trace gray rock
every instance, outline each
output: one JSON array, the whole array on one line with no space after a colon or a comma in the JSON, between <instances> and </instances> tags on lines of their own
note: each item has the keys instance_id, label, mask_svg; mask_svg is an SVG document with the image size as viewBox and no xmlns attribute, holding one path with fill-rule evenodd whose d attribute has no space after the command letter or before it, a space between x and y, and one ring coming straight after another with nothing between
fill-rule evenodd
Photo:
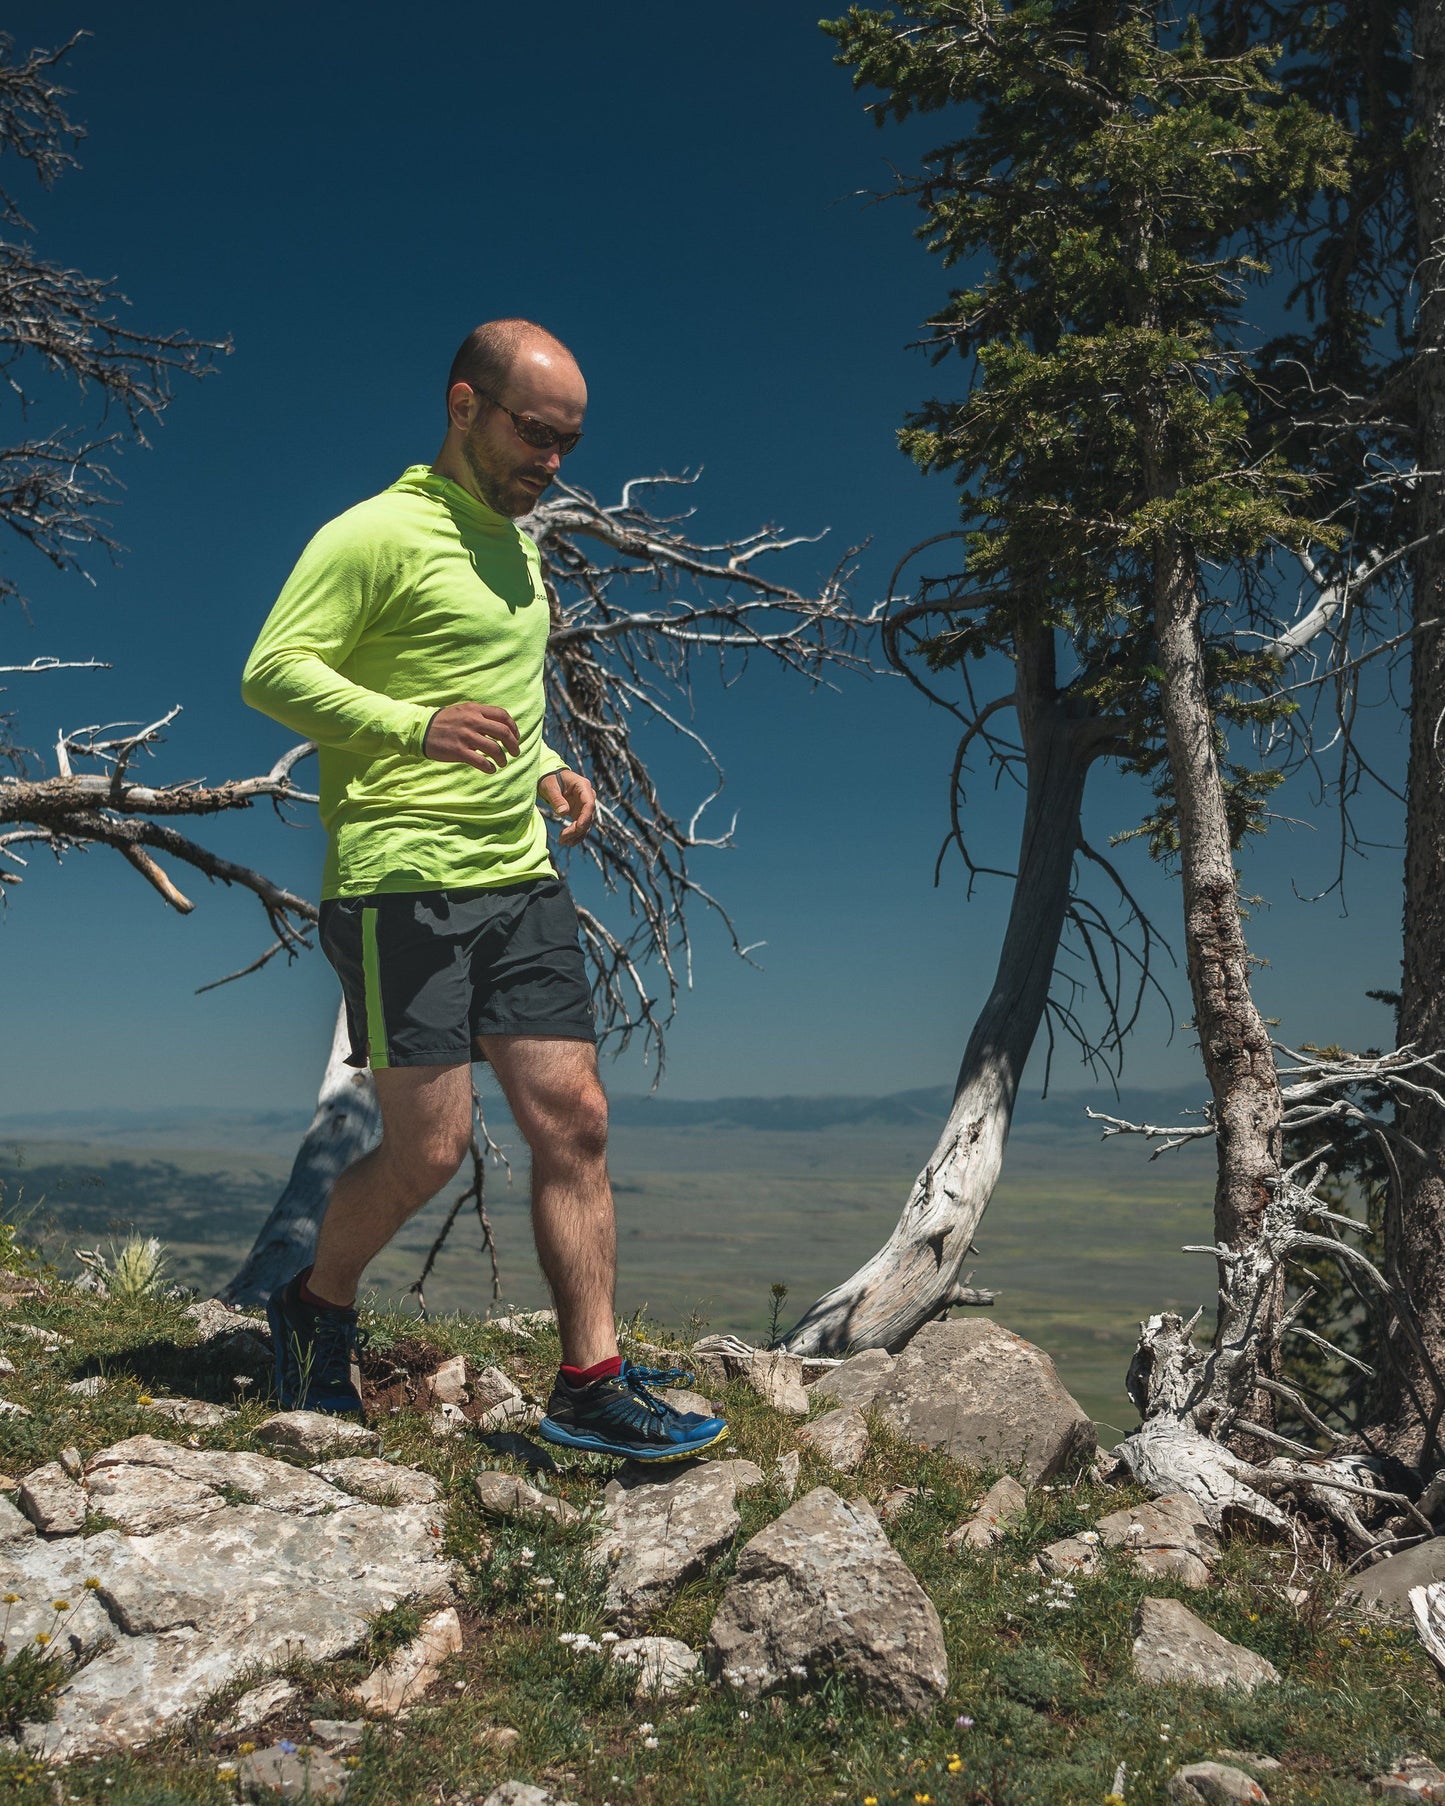
<instances>
[{"instance_id":1,"label":"gray rock","mask_svg":"<svg viewBox=\"0 0 1445 1806\"><path fill-rule=\"evenodd\" d=\"M488 1795L482 1806L573 1806L572 1802L562 1800L546 1789L515 1780L504 1783Z\"/></svg>"},{"instance_id":2,"label":"gray rock","mask_svg":"<svg viewBox=\"0 0 1445 1806\"><path fill-rule=\"evenodd\" d=\"M105 1391L108 1383L104 1376L98 1374L67 1384L65 1391L78 1397L95 1398Z\"/></svg>"},{"instance_id":3,"label":"gray rock","mask_svg":"<svg viewBox=\"0 0 1445 1806\"><path fill-rule=\"evenodd\" d=\"M851 1407L839 1407L824 1414L799 1429L799 1439L813 1448L825 1462L839 1472L851 1472L859 1465L867 1451L869 1434L866 1422L861 1412Z\"/></svg>"},{"instance_id":4,"label":"gray rock","mask_svg":"<svg viewBox=\"0 0 1445 1806\"><path fill-rule=\"evenodd\" d=\"M314 1461L341 1450L357 1453L379 1449L381 1439L379 1433L349 1419L332 1414L308 1411L291 1411L275 1415L261 1424L255 1432L257 1440L284 1453Z\"/></svg>"},{"instance_id":5,"label":"gray rock","mask_svg":"<svg viewBox=\"0 0 1445 1806\"><path fill-rule=\"evenodd\" d=\"M217 1727L217 1735L238 1735L259 1725L274 1711L290 1703L298 1695L298 1687L284 1678L266 1682L249 1690L236 1700L227 1716Z\"/></svg>"},{"instance_id":6,"label":"gray rock","mask_svg":"<svg viewBox=\"0 0 1445 1806\"><path fill-rule=\"evenodd\" d=\"M87 1491L91 1508L125 1531L138 1536L147 1536L225 1507L225 1499L215 1488L197 1480L185 1478L164 1467L135 1464L122 1464L103 1468L88 1477Z\"/></svg>"},{"instance_id":7,"label":"gray rock","mask_svg":"<svg viewBox=\"0 0 1445 1806\"><path fill-rule=\"evenodd\" d=\"M1369 1791L1378 1797L1403 1801L1445 1801L1445 1773L1430 1760L1421 1754L1407 1754L1391 1765L1389 1769L1370 1779Z\"/></svg>"},{"instance_id":8,"label":"gray rock","mask_svg":"<svg viewBox=\"0 0 1445 1806\"><path fill-rule=\"evenodd\" d=\"M473 1475L473 1485L483 1509L492 1515L506 1519L546 1516L562 1528L568 1528L581 1521L583 1514L564 1500L543 1492L521 1477L499 1471L486 1470Z\"/></svg>"},{"instance_id":9,"label":"gray rock","mask_svg":"<svg viewBox=\"0 0 1445 1806\"><path fill-rule=\"evenodd\" d=\"M669 1696L684 1688L699 1670L699 1654L679 1639L660 1635L621 1640L610 1646L612 1660L635 1667L638 1671L634 1694L637 1699Z\"/></svg>"},{"instance_id":10,"label":"gray rock","mask_svg":"<svg viewBox=\"0 0 1445 1806\"><path fill-rule=\"evenodd\" d=\"M144 1434L115 1444L93 1456L87 1464L87 1479L92 1485L108 1467L145 1466L163 1469L181 1479L199 1482L222 1495L243 1495L269 1511L317 1516L349 1503L347 1496L314 1476L273 1457L245 1452L195 1450Z\"/></svg>"},{"instance_id":11,"label":"gray rock","mask_svg":"<svg viewBox=\"0 0 1445 1806\"><path fill-rule=\"evenodd\" d=\"M468 1402L467 1381L467 1363L464 1356L458 1355L443 1361L440 1366L422 1380L420 1389L424 1398L434 1405L447 1403L460 1404Z\"/></svg>"},{"instance_id":12,"label":"gray rock","mask_svg":"<svg viewBox=\"0 0 1445 1806\"><path fill-rule=\"evenodd\" d=\"M267 1799L277 1794L283 1799L306 1799L312 1801L339 1801L345 1796L352 1773L338 1758L322 1750L300 1748L288 1750L276 1745L241 1756L237 1765L240 1784L254 1796L259 1789Z\"/></svg>"},{"instance_id":13,"label":"gray rock","mask_svg":"<svg viewBox=\"0 0 1445 1806\"><path fill-rule=\"evenodd\" d=\"M456 1609L449 1606L426 1617L415 1637L370 1674L353 1691L352 1696L366 1711L387 1716L401 1716L422 1697L437 1677L443 1660L462 1649L460 1621Z\"/></svg>"},{"instance_id":14,"label":"gray rock","mask_svg":"<svg viewBox=\"0 0 1445 1806\"><path fill-rule=\"evenodd\" d=\"M741 1365L741 1377L775 1409L793 1415L806 1416L809 1408L808 1396L803 1385L803 1368L800 1358L780 1351L759 1350Z\"/></svg>"},{"instance_id":15,"label":"gray rock","mask_svg":"<svg viewBox=\"0 0 1445 1806\"><path fill-rule=\"evenodd\" d=\"M365 1731L365 1720L336 1720L315 1718L309 1721L309 1727L314 1737L320 1742L333 1749L349 1749L361 1742Z\"/></svg>"},{"instance_id":16,"label":"gray rock","mask_svg":"<svg viewBox=\"0 0 1445 1806\"><path fill-rule=\"evenodd\" d=\"M1027 1495L1018 1481L1009 1475L1004 1475L989 1488L980 1501L972 1518L949 1534L945 1541L953 1548L986 1549L1001 1539L1008 1525L1020 1519L1027 1510Z\"/></svg>"},{"instance_id":17,"label":"gray rock","mask_svg":"<svg viewBox=\"0 0 1445 1806\"><path fill-rule=\"evenodd\" d=\"M1219 1540L1197 1503L1187 1493L1172 1494L1105 1516L1096 1527L1105 1547L1126 1549L1137 1567L1150 1576L1176 1578L1197 1589L1208 1585L1212 1564L1219 1556Z\"/></svg>"},{"instance_id":18,"label":"gray rock","mask_svg":"<svg viewBox=\"0 0 1445 1806\"><path fill-rule=\"evenodd\" d=\"M895 1521L911 1509L914 1500L920 1496L920 1487L910 1485L893 1487L879 1503L876 1509L880 1522L886 1525Z\"/></svg>"},{"instance_id":19,"label":"gray rock","mask_svg":"<svg viewBox=\"0 0 1445 1806\"><path fill-rule=\"evenodd\" d=\"M616 1479L606 1488L603 1520L590 1559L606 1574L605 1613L625 1629L640 1628L686 1581L703 1572L707 1564L729 1546L741 1522L734 1502L737 1491L763 1483L762 1471L751 1462L740 1460L699 1463L668 1479L641 1473L630 1486Z\"/></svg>"},{"instance_id":20,"label":"gray rock","mask_svg":"<svg viewBox=\"0 0 1445 1806\"><path fill-rule=\"evenodd\" d=\"M1177 1600L1147 1597L1140 1601L1131 1628L1134 1636L1133 1657L1136 1675L1145 1682L1240 1688L1251 1692L1264 1682L1279 1682L1279 1673L1265 1658L1222 1637Z\"/></svg>"},{"instance_id":21,"label":"gray rock","mask_svg":"<svg viewBox=\"0 0 1445 1806\"><path fill-rule=\"evenodd\" d=\"M714 1415L711 1401L700 1393L681 1387L664 1387L661 1395L673 1408L683 1413L694 1413L705 1417Z\"/></svg>"},{"instance_id":22,"label":"gray rock","mask_svg":"<svg viewBox=\"0 0 1445 1806\"><path fill-rule=\"evenodd\" d=\"M1355 1575L1343 1598L1374 1613L1410 1621L1412 1616L1408 1595L1413 1587L1430 1585L1445 1579L1445 1537L1436 1537L1390 1557Z\"/></svg>"},{"instance_id":23,"label":"gray rock","mask_svg":"<svg viewBox=\"0 0 1445 1806\"><path fill-rule=\"evenodd\" d=\"M778 1458L774 1470L774 1482L790 1500L796 1492L801 1470L801 1454L795 1449L785 1453Z\"/></svg>"},{"instance_id":24,"label":"gray rock","mask_svg":"<svg viewBox=\"0 0 1445 1806\"><path fill-rule=\"evenodd\" d=\"M81 1529L87 1509L85 1492L57 1461L43 1464L21 1478L18 1493L19 1507L45 1537L73 1536Z\"/></svg>"},{"instance_id":25,"label":"gray rock","mask_svg":"<svg viewBox=\"0 0 1445 1806\"><path fill-rule=\"evenodd\" d=\"M265 1317L234 1310L217 1298L194 1301L183 1308L182 1315L196 1325L198 1342L207 1342L219 1336L231 1335L241 1330L269 1342L269 1327Z\"/></svg>"},{"instance_id":26,"label":"gray rock","mask_svg":"<svg viewBox=\"0 0 1445 1806\"><path fill-rule=\"evenodd\" d=\"M554 1309L548 1308L506 1315L488 1321L486 1327L531 1340L539 1329L555 1324L557 1315Z\"/></svg>"},{"instance_id":27,"label":"gray rock","mask_svg":"<svg viewBox=\"0 0 1445 1806\"><path fill-rule=\"evenodd\" d=\"M193 1428L213 1428L237 1416L236 1410L211 1402L182 1397L161 1397L151 1399L143 1408L167 1419Z\"/></svg>"},{"instance_id":28,"label":"gray rock","mask_svg":"<svg viewBox=\"0 0 1445 1806\"><path fill-rule=\"evenodd\" d=\"M1211 1761L1204 1761L1184 1766L1169 1777L1166 1797L1177 1806L1269 1806L1268 1797L1258 1782L1240 1769Z\"/></svg>"},{"instance_id":29,"label":"gray rock","mask_svg":"<svg viewBox=\"0 0 1445 1806\"><path fill-rule=\"evenodd\" d=\"M354 1496L385 1504L429 1504L435 1502L439 1493L438 1482L427 1472L373 1457L353 1456L314 1466L311 1471L327 1482Z\"/></svg>"},{"instance_id":30,"label":"gray rock","mask_svg":"<svg viewBox=\"0 0 1445 1806\"><path fill-rule=\"evenodd\" d=\"M730 1684L752 1692L768 1691L794 1679L845 1675L871 1703L883 1709L919 1715L933 1712L947 1687L948 1667L938 1612L885 1536L872 1510L862 1501L845 1502L829 1488L819 1487L797 1501L745 1546L714 1618L706 1654L709 1671Z\"/></svg>"},{"instance_id":31,"label":"gray rock","mask_svg":"<svg viewBox=\"0 0 1445 1806\"><path fill-rule=\"evenodd\" d=\"M36 1536L36 1526L7 1498L0 1495L0 1544Z\"/></svg>"},{"instance_id":32,"label":"gray rock","mask_svg":"<svg viewBox=\"0 0 1445 1806\"><path fill-rule=\"evenodd\" d=\"M374 1616L408 1598L444 1602L453 1572L440 1553L439 1521L432 1507L386 1507L357 1501L284 1462L255 1454L189 1450L140 1436L97 1454L88 1465L88 1481L137 1465L220 1489L237 1482L264 1504L227 1504L148 1537L115 1530L53 1542L32 1538L0 1543L0 1590L19 1594L9 1627L16 1638L52 1630L58 1645L74 1654L96 1651L57 1692L55 1720L26 1728L22 1741L32 1753L58 1760L145 1743L200 1710L211 1696L232 1686L242 1674L299 1660L327 1661L360 1645ZM71 1608L57 1627L51 1601L62 1597Z\"/></svg>"},{"instance_id":33,"label":"gray rock","mask_svg":"<svg viewBox=\"0 0 1445 1806\"><path fill-rule=\"evenodd\" d=\"M896 1357L874 1349L852 1358L814 1384L813 1393L862 1409L872 1407L903 1438L940 1449L965 1466L1023 1467L1032 1483L1042 1482L1091 1457L1097 1445L1093 1423L1064 1387L1049 1356L999 1324L972 1318L926 1324Z\"/></svg>"},{"instance_id":34,"label":"gray rock","mask_svg":"<svg viewBox=\"0 0 1445 1806\"><path fill-rule=\"evenodd\" d=\"M1082 1537L1068 1537L1057 1541L1039 1550L1035 1565L1042 1574L1064 1577L1097 1573L1102 1564L1101 1548L1098 1542L1085 1541Z\"/></svg>"},{"instance_id":35,"label":"gray rock","mask_svg":"<svg viewBox=\"0 0 1445 1806\"><path fill-rule=\"evenodd\" d=\"M29 1418L32 1414L28 1408L13 1401L0 1399L0 1416L15 1416L25 1418Z\"/></svg>"}]
</instances>

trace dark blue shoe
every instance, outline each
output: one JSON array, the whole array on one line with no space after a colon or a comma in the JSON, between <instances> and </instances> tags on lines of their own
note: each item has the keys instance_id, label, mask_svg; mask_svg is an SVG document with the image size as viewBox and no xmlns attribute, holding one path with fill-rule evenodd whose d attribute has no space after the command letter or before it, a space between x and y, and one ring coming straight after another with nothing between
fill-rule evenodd
<instances>
[{"instance_id":1,"label":"dark blue shoe","mask_svg":"<svg viewBox=\"0 0 1445 1806\"><path fill-rule=\"evenodd\" d=\"M294 1277L268 1300L267 1311L275 1356L276 1388L280 1409L362 1416L364 1404L351 1376L352 1365L365 1341L356 1309L310 1305L299 1296L304 1273Z\"/></svg>"},{"instance_id":2,"label":"dark blue shoe","mask_svg":"<svg viewBox=\"0 0 1445 1806\"><path fill-rule=\"evenodd\" d=\"M651 1389L692 1378L680 1370L641 1369L624 1360L620 1373L575 1388L559 1373L538 1433L546 1441L569 1448L645 1463L667 1462L691 1458L724 1442L729 1431L723 1419L678 1411Z\"/></svg>"}]
</instances>

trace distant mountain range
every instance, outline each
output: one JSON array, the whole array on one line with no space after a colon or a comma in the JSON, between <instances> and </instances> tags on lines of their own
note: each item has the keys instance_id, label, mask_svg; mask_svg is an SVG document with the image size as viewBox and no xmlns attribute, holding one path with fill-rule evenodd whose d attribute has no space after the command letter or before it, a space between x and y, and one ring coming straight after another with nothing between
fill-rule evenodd
<instances>
[{"instance_id":1,"label":"distant mountain range","mask_svg":"<svg viewBox=\"0 0 1445 1806\"><path fill-rule=\"evenodd\" d=\"M654 1095L622 1095L611 1098L611 1119L617 1127L671 1129L740 1129L756 1132L815 1132L833 1129L941 1124L947 1114L952 1091L942 1086L901 1091L881 1096L778 1096L686 1100ZM311 1110L248 1110L189 1106L163 1110L73 1109L0 1116L0 1140L88 1141L133 1146L243 1149L271 1152L293 1148L310 1120ZM1127 1091L1118 1102L1104 1089L1057 1093L1044 1100L1029 1092L1020 1097L1014 1120L1014 1133L1079 1133L1086 1108L1169 1124L1197 1111L1204 1091L1201 1087ZM504 1115L494 1100L488 1103L489 1116Z\"/></svg>"}]
</instances>

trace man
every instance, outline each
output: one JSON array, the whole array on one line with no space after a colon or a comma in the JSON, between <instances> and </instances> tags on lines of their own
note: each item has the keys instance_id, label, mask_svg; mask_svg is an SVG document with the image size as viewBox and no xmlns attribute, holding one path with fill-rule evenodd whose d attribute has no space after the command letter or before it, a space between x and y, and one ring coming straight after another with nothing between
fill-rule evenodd
<instances>
[{"instance_id":1,"label":"man","mask_svg":"<svg viewBox=\"0 0 1445 1806\"><path fill-rule=\"evenodd\" d=\"M242 678L245 701L319 744L321 818L329 836L319 935L343 987L355 1065L371 1064L384 1128L381 1144L336 1180L313 1258L269 1303L282 1408L360 1412L349 1369L358 1334L354 1303L362 1272L406 1220L452 1178L471 1144L473 1057L490 1062L532 1155L532 1219L539 1260L556 1305L563 1357L541 1435L566 1446L647 1461L689 1457L725 1438L722 1419L675 1411L652 1387L665 1376L623 1362L614 1335L615 1224L606 1164L607 1103L598 1076L591 1002L570 894L551 862L539 800L565 821L561 844L578 845L594 821L594 787L543 742L543 667L550 622L537 547L514 522L531 512L580 438L588 393L572 354L540 326L511 318L478 326L456 353L446 390L447 431L439 456L324 526L305 550L262 630Z\"/></svg>"}]
</instances>

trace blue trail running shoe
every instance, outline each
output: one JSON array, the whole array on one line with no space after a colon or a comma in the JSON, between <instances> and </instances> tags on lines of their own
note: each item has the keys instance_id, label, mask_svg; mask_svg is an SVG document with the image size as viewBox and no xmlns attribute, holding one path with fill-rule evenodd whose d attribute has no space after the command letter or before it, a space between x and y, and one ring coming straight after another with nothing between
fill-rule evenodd
<instances>
[{"instance_id":1,"label":"blue trail running shoe","mask_svg":"<svg viewBox=\"0 0 1445 1806\"><path fill-rule=\"evenodd\" d=\"M724 1442L729 1428L721 1418L679 1411L654 1392L655 1387L689 1380L692 1376L677 1369L640 1368L624 1360L619 1374L574 1387L559 1373L538 1433L546 1442L647 1464L689 1459Z\"/></svg>"},{"instance_id":2,"label":"blue trail running shoe","mask_svg":"<svg viewBox=\"0 0 1445 1806\"><path fill-rule=\"evenodd\" d=\"M298 1274L269 1299L266 1310L274 1347L277 1394L281 1410L304 1410L341 1415L362 1415L364 1404L351 1376L352 1363L366 1341L355 1309L311 1305L300 1297L300 1287L307 1274Z\"/></svg>"}]
</instances>

